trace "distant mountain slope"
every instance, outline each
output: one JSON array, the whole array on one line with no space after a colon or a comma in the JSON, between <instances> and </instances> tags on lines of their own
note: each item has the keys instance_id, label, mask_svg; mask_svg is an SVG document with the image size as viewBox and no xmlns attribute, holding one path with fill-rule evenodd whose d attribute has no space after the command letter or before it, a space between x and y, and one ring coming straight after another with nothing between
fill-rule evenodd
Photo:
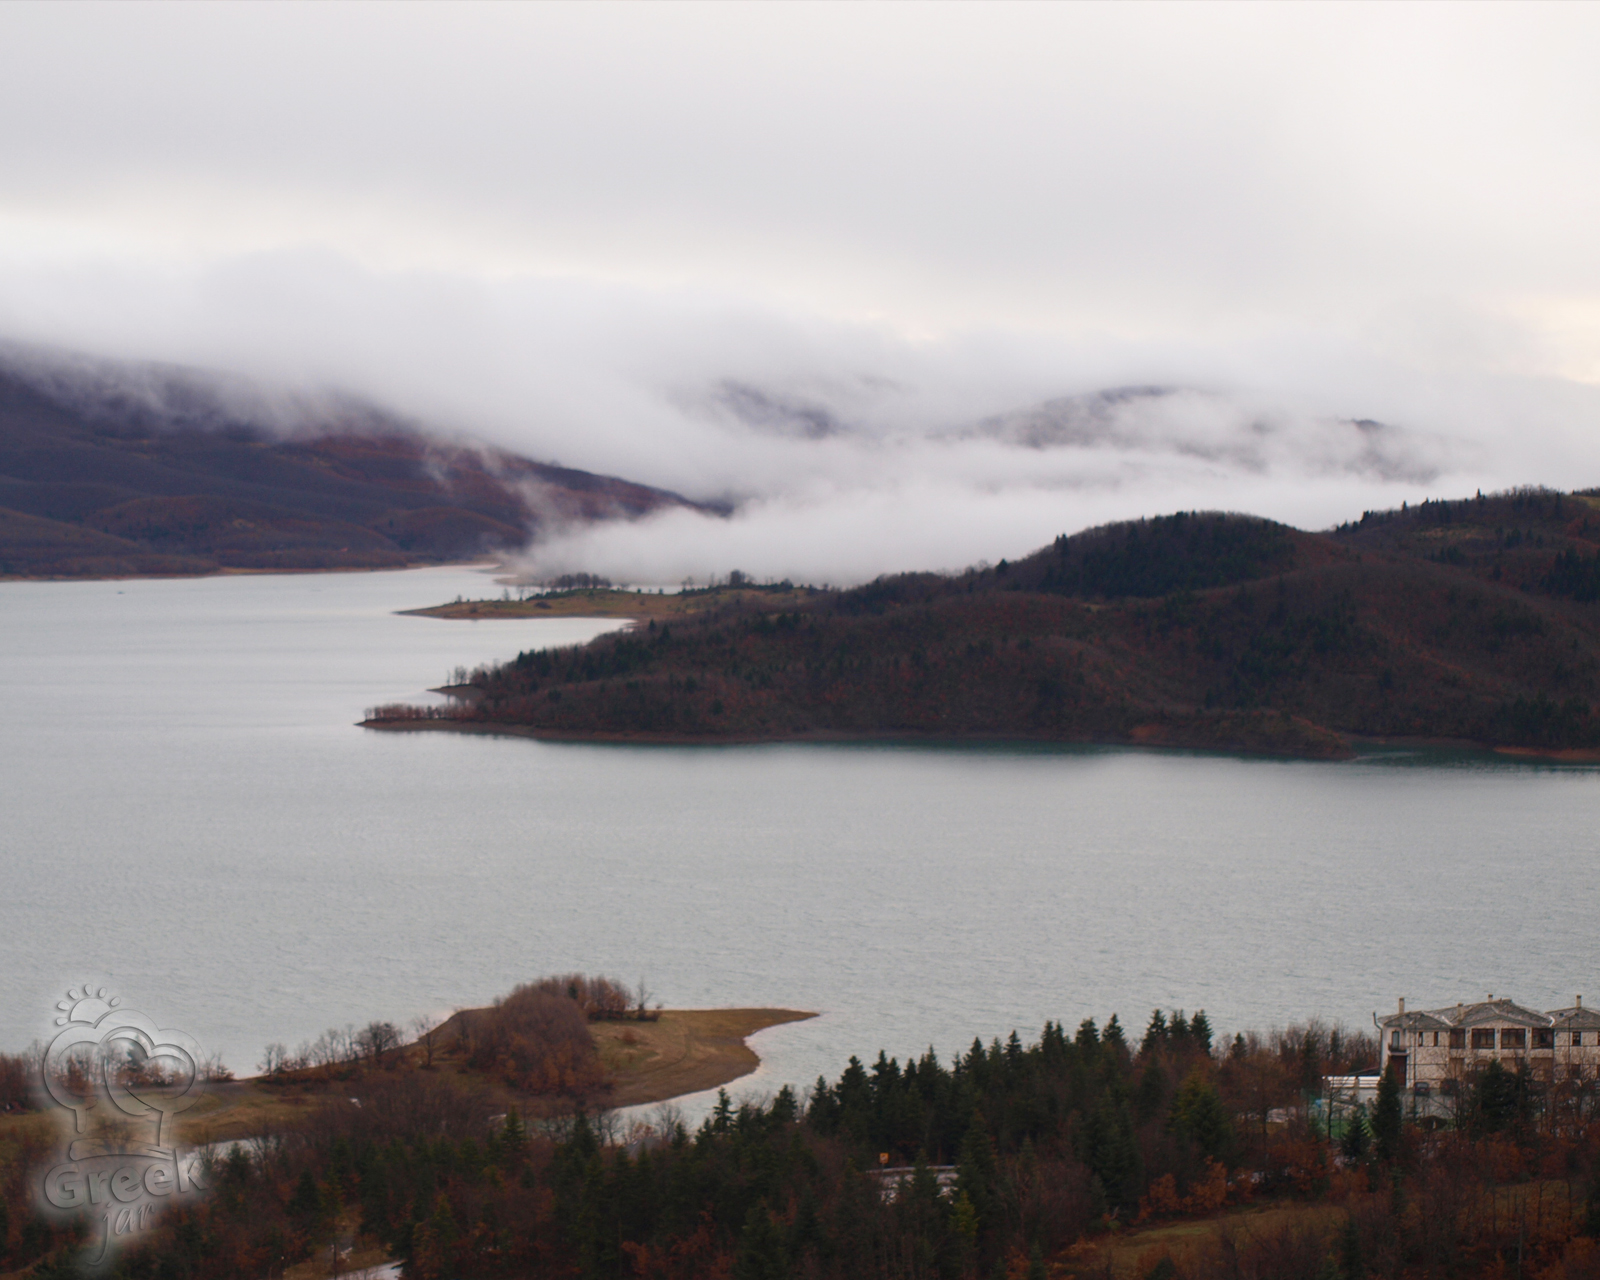
<instances>
[{"instance_id":1,"label":"distant mountain slope","mask_svg":"<svg viewBox=\"0 0 1600 1280\"><path fill-rule=\"evenodd\" d=\"M665 506L693 504L675 494L610 477L530 461L499 450L439 438L365 405L333 405L299 412L288 430L263 403L255 404L188 371L113 366L65 367L6 360L0 353L0 576L98 576L213 572L221 568L308 569L385 567L461 558L524 546L547 524L635 518Z\"/></svg>"},{"instance_id":2,"label":"distant mountain slope","mask_svg":"<svg viewBox=\"0 0 1600 1280\"><path fill-rule=\"evenodd\" d=\"M749 595L694 617L564 650L528 654L473 679L479 696L455 712L465 722L562 736L690 739L921 735L1189 745L1329 756L1345 754L1350 736L1450 739L1544 751L1600 748L1600 495L1528 492L1380 514L1328 534L1311 534L1250 517L1184 514L1112 526L1061 540L1021 561L953 577L924 574L891 577L774 612Z\"/></svg>"}]
</instances>

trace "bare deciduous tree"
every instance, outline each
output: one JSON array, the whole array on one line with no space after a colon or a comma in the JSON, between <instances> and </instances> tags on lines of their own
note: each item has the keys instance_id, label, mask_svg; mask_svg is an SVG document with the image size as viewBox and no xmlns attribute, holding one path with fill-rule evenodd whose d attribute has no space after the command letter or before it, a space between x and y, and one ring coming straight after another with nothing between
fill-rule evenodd
<instances>
[{"instance_id":1,"label":"bare deciduous tree","mask_svg":"<svg viewBox=\"0 0 1600 1280\"><path fill-rule=\"evenodd\" d=\"M435 1037L441 1021L430 1013L421 1013L412 1019L410 1026L417 1042L423 1045L425 1053L425 1066L431 1068L433 1064Z\"/></svg>"},{"instance_id":2,"label":"bare deciduous tree","mask_svg":"<svg viewBox=\"0 0 1600 1280\"><path fill-rule=\"evenodd\" d=\"M262 1060L257 1064L261 1074L267 1076L278 1075L284 1071L289 1057L287 1047L280 1042L272 1042L265 1047Z\"/></svg>"},{"instance_id":3,"label":"bare deciduous tree","mask_svg":"<svg viewBox=\"0 0 1600 1280\"><path fill-rule=\"evenodd\" d=\"M368 1058L373 1066L381 1065L384 1054L401 1043L400 1033L393 1023L374 1020L352 1038L353 1046Z\"/></svg>"}]
</instances>

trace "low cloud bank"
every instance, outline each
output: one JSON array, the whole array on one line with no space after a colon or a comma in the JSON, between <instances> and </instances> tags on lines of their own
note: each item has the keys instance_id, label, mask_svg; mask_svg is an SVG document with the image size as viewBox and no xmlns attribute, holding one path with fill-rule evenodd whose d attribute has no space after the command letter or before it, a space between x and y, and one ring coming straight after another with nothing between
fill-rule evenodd
<instances>
[{"instance_id":1,"label":"low cloud bank","mask_svg":"<svg viewBox=\"0 0 1600 1280\"><path fill-rule=\"evenodd\" d=\"M583 570L630 582L671 583L740 569L758 577L846 583L901 569L948 569L1027 553L1064 530L1176 509L1240 509L1315 529L1402 501L1524 484L1600 485L1600 390L1578 382L1486 371L1470 362L1399 362L1381 345L1334 334L1276 334L1220 345L989 331L912 338L878 324L824 319L749 298L544 277L490 281L438 274L380 275L338 259L289 253L240 258L185 270L0 268L0 334L101 355L230 371L208 394L191 387L176 407L204 418L208 396L285 432L326 420L358 422L366 404L385 406L445 433L463 432L545 461L619 475L732 507L728 518L677 512L630 524L565 529L531 548L522 569L536 577ZM98 379L96 394L124 394L174 410L170 392L104 386L110 374L82 364Z\"/></svg>"}]
</instances>

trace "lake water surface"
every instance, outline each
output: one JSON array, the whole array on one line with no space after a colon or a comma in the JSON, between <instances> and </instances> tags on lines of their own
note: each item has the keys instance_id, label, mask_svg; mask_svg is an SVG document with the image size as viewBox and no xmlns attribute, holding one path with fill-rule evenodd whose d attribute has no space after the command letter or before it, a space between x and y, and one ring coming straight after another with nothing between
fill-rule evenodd
<instances>
[{"instance_id":1,"label":"lake water surface","mask_svg":"<svg viewBox=\"0 0 1600 1280\"><path fill-rule=\"evenodd\" d=\"M1364 1026L1403 993L1417 1007L1500 994L1545 1009L1600 990L1600 771L1401 753L1342 764L1119 750L881 746L636 747L549 744L510 738L374 733L353 727L369 704L419 697L453 668L596 635L614 622L563 620L470 623L395 616L394 611L498 590L475 570L444 568L394 573L0 585L0 1049L49 1035L53 1004L72 982L97 981L250 1072L269 1039L295 1044L329 1027L482 1003L537 974L578 969L646 981L668 1005L787 1005L825 1016L760 1034L756 1090L837 1073L848 1053L903 1055L1092 1016L1142 1028L1152 1006L1205 1008L1220 1032L1320 1017Z\"/></svg>"}]
</instances>

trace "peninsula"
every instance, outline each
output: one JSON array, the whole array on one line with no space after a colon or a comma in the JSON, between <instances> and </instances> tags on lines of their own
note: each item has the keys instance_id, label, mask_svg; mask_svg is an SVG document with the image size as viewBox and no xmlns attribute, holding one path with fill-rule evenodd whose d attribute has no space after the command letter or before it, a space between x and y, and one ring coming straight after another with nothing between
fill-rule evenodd
<instances>
[{"instance_id":1,"label":"peninsula","mask_svg":"<svg viewBox=\"0 0 1600 1280\"><path fill-rule=\"evenodd\" d=\"M1446 742L1587 760L1600 745L1600 492L1517 491L1377 512L1319 534L1240 514L1179 513L1066 535L1024 559L951 575L906 572L848 590L740 587L676 597L600 592L431 611L451 617L595 611L638 618L634 628L577 647L531 651L472 674L450 708L375 707L364 724L377 730L440 729L577 739L682 742L887 738L1000 739L1209 748L1320 758L1347 757L1362 739Z\"/></svg>"}]
</instances>

